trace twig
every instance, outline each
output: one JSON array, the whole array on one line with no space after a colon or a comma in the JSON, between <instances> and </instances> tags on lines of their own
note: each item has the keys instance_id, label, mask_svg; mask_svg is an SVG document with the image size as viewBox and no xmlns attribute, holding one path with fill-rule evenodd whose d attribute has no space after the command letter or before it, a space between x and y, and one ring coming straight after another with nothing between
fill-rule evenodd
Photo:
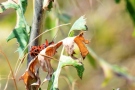
<instances>
[{"instance_id":1,"label":"twig","mask_svg":"<svg viewBox=\"0 0 135 90\"><path fill-rule=\"evenodd\" d=\"M4 90L7 90L8 83L10 78L11 72L11 70L8 76L8 77Z\"/></svg>"},{"instance_id":2,"label":"twig","mask_svg":"<svg viewBox=\"0 0 135 90\"><path fill-rule=\"evenodd\" d=\"M7 57L2 51L1 49L0 52L5 58L7 62L11 72L13 79L16 90L18 90L16 81L14 75L12 68L9 61Z\"/></svg>"}]
</instances>

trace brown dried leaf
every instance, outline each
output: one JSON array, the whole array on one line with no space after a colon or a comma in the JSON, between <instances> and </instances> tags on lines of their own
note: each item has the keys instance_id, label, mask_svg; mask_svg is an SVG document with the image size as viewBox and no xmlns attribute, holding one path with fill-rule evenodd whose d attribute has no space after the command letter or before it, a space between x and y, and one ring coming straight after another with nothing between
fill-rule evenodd
<instances>
[{"instance_id":1,"label":"brown dried leaf","mask_svg":"<svg viewBox=\"0 0 135 90\"><path fill-rule=\"evenodd\" d=\"M20 78L19 80L23 80L25 85L26 85L26 89L28 89L29 90L31 85L36 85L37 87L37 89L40 85L40 79L37 73L38 68L40 67L39 64L37 57L36 57L32 60L31 61L28 66L28 67L25 72Z\"/></svg>"},{"instance_id":2,"label":"brown dried leaf","mask_svg":"<svg viewBox=\"0 0 135 90\"><path fill-rule=\"evenodd\" d=\"M41 66L43 70L43 71L48 72L48 73L44 81L43 82L47 81L48 79L49 81L53 72L53 69L51 65L50 61L55 54L57 49L62 45L62 42L57 42L59 43L53 44L51 45L42 50L38 55L39 56L37 56L32 60L31 61L28 66L28 67L25 72L21 77L20 80L23 80L25 85L26 85L26 89L29 89L31 85L36 85L37 87L37 89L40 85L40 77L38 76L38 72L37 72L40 67Z\"/></svg>"},{"instance_id":3,"label":"brown dried leaf","mask_svg":"<svg viewBox=\"0 0 135 90\"><path fill-rule=\"evenodd\" d=\"M74 41L78 46L80 50L81 54L84 60L85 58L88 53L88 51L85 45L84 44L84 43L87 44L90 42L83 37L83 32L82 32L77 36L75 37Z\"/></svg>"},{"instance_id":4,"label":"brown dried leaf","mask_svg":"<svg viewBox=\"0 0 135 90\"><path fill-rule=\"evenodd\" d=\"M74 50L74 43L76 43L79 48L80 51L83 58L84 59L88 53L88 51L85 45L84 44L84 43L87 44L90 42L87 40L86 41L84 37L83 36L83 32L82 32L77 36L73 37L69 37L62 40L63 44L64 47L68 54L73 58L76 58L72 55L75 53Z\"/></svg>"},{"instance_id":5,"label":"brown dried leaf","mask_svg":"<svg viewBox=\"0 0 135 90\"><path fill-rule=\"evenodd\" d=\"M57 51L56 51L62 44L62 42L58 42L58 43L51 45L46 48L39 53L38 58L38 59L43 70L43 71L48 72L47 76L46 77L43 82L43 83L48 80L50 80L51 77L53 73L53 69L51 65L50 61L52 58L50 57L54 56Z\"/></svg>"}]
</instances>

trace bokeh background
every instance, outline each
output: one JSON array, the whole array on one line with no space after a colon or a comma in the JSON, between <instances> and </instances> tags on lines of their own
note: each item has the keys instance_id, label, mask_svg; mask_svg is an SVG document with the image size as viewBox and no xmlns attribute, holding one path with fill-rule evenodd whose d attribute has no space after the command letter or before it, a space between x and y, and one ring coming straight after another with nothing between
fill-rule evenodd
<instances>
[{"instance_id":1,"label":"bokeh background","mask_svg":"<svg viewBox=\"0 0 135 90\"><path fill-rule=\"evenodd\" d=\"M67 34L72 25L80 16L85 15L88 29L84 36L92 42L88 45L96 54L98 56L104 59L108 64L123 67L123 69L127 71L126 73L135 77L135 71L134 73L135 65L135 43L134 30L135 26L133 16L135 16L130 14L127 8L127 1L129 1L134 9L135 11L135 0L58 0L54 2L53 10L47 12L45 16L45 30L50 29L58 25L62 24L71 23L71 25L64 26L56 29L59 29L58 35L54 41L56 42L67 37ZM78 78L76 70L72 67L65 67L62 71L59 80L59 89L62 90L111 90L115 89L126 90L135 90L135 86L134 81L132 82L128 81L125 77L121 77L114 74L110 80L106 82L105 77L103 70L96 61L96 67L93 67L88 57L83 61L85 69L83 76L83 79L81 80ZM16 22L16 14L14 9L10 9L1 14L0 15L0 49L5 53L9 60L14 71L16 63L18 59L18 54L19 53L15 52L18 46L16 39L6 42L6 39L15 26ZM8 85L6 83L10 70L5 58L0 54L0 90L4 90L7 85L7 90L15 90L12 78L10 75ZM16 76L17 85L20 90L25 90L23 81L19 81L19 77L23 74L27 66L27 62L25 60ZM30 26L32 25L33 9L33 2L29 0L27 9L25 14L26 20ZM52 40L55 35L55 31L49 32L44 34L41 41L43 43L45 39ZM57 67L58 61L52 61L52 65L55 71ZM47 75L40 69L40 74L43 79ZM46 90L48 82L47 82L42 86L42 90ZM59 58L59 54L61 50L60 48L54 58ZM4 1L5 0L0 0L0 3ZM105 82L105 85L102 83Z\"/></svg>"}]
</instances>

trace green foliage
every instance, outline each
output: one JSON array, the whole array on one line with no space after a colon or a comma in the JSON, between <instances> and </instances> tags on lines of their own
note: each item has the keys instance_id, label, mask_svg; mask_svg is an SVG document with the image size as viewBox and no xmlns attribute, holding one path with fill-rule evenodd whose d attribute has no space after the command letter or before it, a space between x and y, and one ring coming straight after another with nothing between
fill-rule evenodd
<instances>
[{"instance_id":1,"label":"green foliage","mask_svg":"<svg viewBox=\"0 0 135 90\"><path fill-rule=\"evenodd\" d=\"M27 6L27 2L29 1L25 0L20 0L21 4L20 2L20 5L22 8L23 13L25 13Z\"/></svg>"},{"instance_id":2,"label":"green foliage","mask_svg":"<svg viewBox=\"0 0 135 90\"><path fill-rule=\"evenodd\" d=\"M119 77L122 77L129 81L135 81L135 77L131 76L127 71L125 68L115 65L112 65L107 62L103 59L97 56L90 47L87 46L89 53L90 56L100 65L103 70L105 77L104 82L103 80L102 86L106 86L115 74L117 76Z\"/></svg>"},{"instance_id":3,"label":"green foliage","mask_svg":"<svg viewBox=\"0 0 135 90\"><path fill-rule=\"evenodd\" d=\"M48 6L49 12L53 6L52 3L54 2L51 0Z\"/></svg>"},{"instance_id":4,"label":"green foliage","mask_svg":"<svg viewBox=\"0 0 135 90\"><path fill-rule=\"evenodd\" d=\"M76 69L79 77L80 77L81 80L83 75L84 69L83 63L82 65L80 65L76 64L78 65L73 65Z\"/></svg>"},{"instance_id":5,"label":"green foliage","mask_svg":"<svg viewBox=\"0 0 135 90\"><path fill-rule=\"evenodd\" d=\"M29 35L26 31L26 28L24 27L20 27L22 26L19 27L14 29L11 33L7 39L7 41L9 41L14 38L16 38L19 44L19 47L17 51L19 52L20 58L23 56L23 52L24 54L28 51L25 50L24 52L24 50L28 43L29 39ZM29 26L27 30L29 29L30 30Z\"/></svg>"},{"instance_id":6,"label":"green foliage","mask_svg":"<svg viewBox=\"0 0 135 90\"><path fill-rule=\"evenodd\" d=\"M116 3L120 3L121 0L115 0Z\"/></svg>"},{"instance_id":7,"label":"green foliage","mask_svg":"<svg viewBox=\"0 0 135 90\"><path fill-rule=\"evenodd\" d=\"M135 9L129 0L126 0L126 8L128 11L134 23L135 26Z\"/></svg>"},{"instance_id":8,"label":"green foliage","mask_svg":"<svg viewBox=\"0 0 135 90\"><path fill-rule=\"evenodd\" d=\"M47 90L58 90L58 80L62 67L68 66L72 66L76 68L78 75L80 78L81 80L83 75L84 69L84 67L81 61L80 60L80 59L75 60L69 56L67 56L63 55L64 47L63 50L62 50L58 66L56 70L53 74L51 80L49 81L48 88ZM74 33L74 30L86 30L86 24L85 26L86 22L84 18L84 16L83 16L79 18L73 25L70 31L69 32L69 36L73 36L73 34L71 34L71 32Z\"/></svg>"},{"instance_id":9,"label":"green foliage","mask_svg":"<svg viewBox=\"0 0 135 90\"><path fill-rule=\"evenodd\" d=\"M48 88L47 90L57 90L58 86L58 80L62 67L69 66L73 66L77 69L78 75L82 80L82 77L84 70L83 64L80 62L78 61L80 60L75 60L68 56L62 55L61 54L58 66L56 70L53 74L51 80L49 81Z\"/></svg>"},{"instance_id":10,"label":"green foliage","mask_svg":"<svg viewBox=\"0 0 135 90\"><path fill-rule=\"evenodd\" d=\"M16 3L11 1L9 2L10 1L4 2L0 5L2 5L2 9L1 7L0 12L2 12L6 10L6 9L13 8L16 10L17 15L17 19L18 19L15 27L12 31L8 38L7 37L7 41L10 41L11 39L16 38L19 44L19 47L17 51L19 52L19 57L22 58L23 56L27 51L26 47L28 43L29 40L30 26L28 26L24 17L24 13L26 10L27 4L27 0L22 0L20 4L16 4ZM21 7L22 6L24 7ZM24 50L25 48L25 51Z\"/></svg>"},{"instance_id":11,"label":"green foliage","mask_svg":"<svg viewBox=\"0 0 135 90\"><path fill-rule=\"evenodd\" d=\"M133 22L134 26L135 29L135 9L134 4L135 6L134 0L132 3L131 0L124 0L126 4L126 8ZM121 0L115 0L116 3L120 3ZM134 29L133 36L135 36L135 31Z\"/></svg>"},{"instance_id":12,"label":"green foliage","mask_svg":"<svg viewBox=\"0 0 135 90\"><path fill-rule=\"evenodd\" d=\"M84 16L81 16L78 20L77 19L71 28L68 35L69 36L71 37L74 36L74 32L72 31L77 30L81 30L86 31L88 29L86 25L86 19L85 21Z\"/></svg>"},{"instance_id":13,"label":"green foliage","mask_svg":"<svg viewBox=\"0 0 135 90\"><path fill-rule=\"evenodd\" d=\"M15 9L15 10L19 8L19 7L16 3L7 1L0 4L1 7L0 8L0 13L2 13L7 9L11 8Z\"/></svg>"}]
</instances>

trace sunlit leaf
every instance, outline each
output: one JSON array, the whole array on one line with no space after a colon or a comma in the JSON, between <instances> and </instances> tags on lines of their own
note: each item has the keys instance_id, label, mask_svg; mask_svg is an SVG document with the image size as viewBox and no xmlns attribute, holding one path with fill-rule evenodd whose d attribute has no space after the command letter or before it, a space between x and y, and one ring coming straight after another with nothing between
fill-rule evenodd
<instances>
[{"instance_id":1,"label":"sunlit leaf","mask_svg":"<svg viewBox=\"0 0 135 90\"><path fill-rule=\"evenodd\" d=\"M10 8L17 9L20 7L14 2L10 1L5 1L7 2L2 2L0 5L0 13L2 13L6 10Z\"/></svg>"},{"instance_id":2,"label":"sunlit leaf","mask_svg":"<svg viewBox=\"0 0 135 90\"><path fill-rule=\"evenodd\" d=\"M77 69L78 75L81 79L84 71L84 68L82 63L81 63L79 59L75 60L68 56L62 55L61 55L59 63L57 68L55 72L54 72L52 77L50 81L49 80L48 89L46 90L58 90L58 80L62 67L67 66L73 66Z\"/></svg>"},{"instance_id":3,"label":"sunlit leaf","mask_svg":"<svg viewBox=\"0 0 135 90\"><path fill-rule=\"evenodd\" d=\"M11 33L7 39L7 41L9 41L14 38L16 38L19 44L19 47L17 51L19 52L20 58L23 56L23 52L25 54L27 52L27 48L24 52L24 50L28 43L29 39L29 35L26 31L26 28L24 27L20 27L22 26L19 27L14 29ZM29 27L29 29L30 29L30 28Z\"/></svg>"},{"instance_id":4,"label":"sunlit leaf","mask_svg":"<svg viewBox=\"0 0 135 90\"><path fill-rule=\"evenodd\" d=\"M86 31L88 29L86 25L86 19L85 21L84 16L81 16L78 20L77 19L71 28L68 35L69 36L71 37L74 36L74 30L82 30Z\"/></svg>"},{"instance_id":5,"label":"sunlit leaf","mask_svg":"<svg viewBox=\"0 0 135 90\"><path fill-rule=\"evenodd\" d=\"M16 38L19 44L19 47L17 51L19 52L19 58L22 58L27 51L26 47L29 41L30 27L31 26L28 26L24 17L24 13L26 9L27 3L26 5L27 1L28 0L22 0L22 3L20 5L16 3L11 0L12 1L9 1L1 3L1 7L0 12L2 12L6 10L6 9L13 8L16 10L17 16L17 22L15 27L7 39L7 41L12 40L10 39ZM25 6L22 6L23 5ZM24 50L25 49L25 52Z\"/></svg>"}]
</instances>

